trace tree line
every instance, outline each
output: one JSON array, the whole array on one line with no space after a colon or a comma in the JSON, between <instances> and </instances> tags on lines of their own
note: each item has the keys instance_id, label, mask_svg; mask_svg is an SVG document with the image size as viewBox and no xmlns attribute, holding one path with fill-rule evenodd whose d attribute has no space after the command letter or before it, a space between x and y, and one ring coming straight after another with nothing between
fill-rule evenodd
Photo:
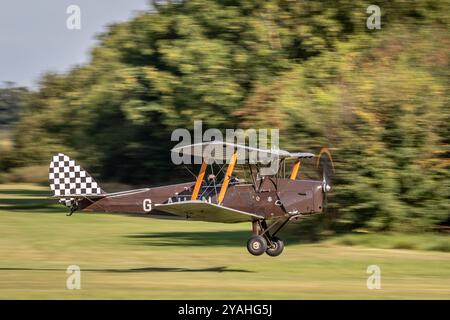
<instances>
[{"instance_id":1,"label":"tree line","mask_svg":"<svg viewBox=\"0 0 450 320\"><path fill-rule=\"evenodd\" d=\"M193 120L202 120L206 128L279 128L281 149L317 151L325 145L332 150L336 168L335 183L330 208L337 221L353 228L363 227L374 230L429 230L449 219L450 176L449 171L450 156L449 63L450 41L447 9L449 1L420 1L408 6L401 1L369 1L205 0L153 3L153 10L141 13L130 21L112 25L99 38L99 44L92 49L90 62L76 67L66 74L47 74L42 77L37 92L21 91L14 93L21 102L11 102L11 96L0 93L0 122L14 123L12 136L13 148L3 153L0 165L1 170L46 163L53 153L64 152L86 164L93 173L104 179L137 184L160 184L176 178L181 169L171 166L169 150L174 144L169 137L175 128L193 128ZM382 12L380 30L368 30L366 7L377 4ZM5 114L5 105L21 107Z\"/></svg>"}]
</instances>

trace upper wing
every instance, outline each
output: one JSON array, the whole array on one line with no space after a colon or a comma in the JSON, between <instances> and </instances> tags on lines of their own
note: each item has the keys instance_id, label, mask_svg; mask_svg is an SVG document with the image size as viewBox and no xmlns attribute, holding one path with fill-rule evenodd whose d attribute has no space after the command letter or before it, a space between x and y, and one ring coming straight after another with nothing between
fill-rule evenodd
<instances>
[{"instance_id":1,"label":"upper wing","mask_svg":"<svg viewBox=\"0 0 450 320\"><path fill-rule=\"evenodd\" d=\"M222 160L228 160L234 152L237 152L237 156L239 160L243 160L247 163L262 163L266 161L271 161L277 159L282 159L291 157L300 158L311 158L315 155L311 153L291 153L287 151L279 149L267 149L251 147L249 146L222 141L217 140L217 141L204 142L188 145L174 147L171 151L175 153L192 156L215 161Z\"/></svg>"},{"instance_id":2,"label":"upper wing","mask_svg":"<svg viewBox=\"0 0 450 320\"><path fill-rule=\"evenodd\" d=\"M265 217L254 214L206 202L198 200L192 201L184 201L173 203L155 205L155 210L170 213L188 219L199 221L215 222L230 223L250 221L257 219L262 219Z\"/></svg>"}]
</instances>

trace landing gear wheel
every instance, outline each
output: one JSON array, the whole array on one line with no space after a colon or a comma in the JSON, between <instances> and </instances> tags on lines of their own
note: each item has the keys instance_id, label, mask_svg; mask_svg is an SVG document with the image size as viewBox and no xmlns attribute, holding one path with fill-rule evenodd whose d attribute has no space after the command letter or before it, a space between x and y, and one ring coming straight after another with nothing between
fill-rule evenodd
<instances>
[{"instance_id":1,"label":"landing gear wheel","mask_svg":"<svg viewBox=\"0 0 450 320\"><path fill-rule=\"evenodd\" d=\"M278 256L283 252L284 246L284 242L280 239L276 237L273 237L271 240L273 244L273 246L272 247L268 247L266 251L267 255L274 257Z\"/></svg>"},{"instance_id":2,"label":"landing gear wheel","mask_svg":"<svg viewBox=\"0 0 450 320\"><path fill-rule=\"evenodd\" d=\"M257 235L255 235L248 240L247 244L247 248L250 253L255 256L258 256L263 254L267 250L268 246L267 247L267 242L264 237Z\"/></svg>"}]
</instances>

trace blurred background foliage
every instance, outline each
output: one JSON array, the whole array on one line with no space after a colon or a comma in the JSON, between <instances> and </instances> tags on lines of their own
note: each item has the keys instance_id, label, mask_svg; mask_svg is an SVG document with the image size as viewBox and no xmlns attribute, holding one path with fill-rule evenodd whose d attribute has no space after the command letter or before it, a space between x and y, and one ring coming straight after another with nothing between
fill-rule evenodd
<instances>
[{"instance_id":1,"label":"blurred background foliage","mask_svg":"<svg viewBox=\"0 0 450 320\"><path fill-rule=\"evenodd\" d=\"M112 25L99 38L100 44L92 50L91 61L64 74L47 74L41 78L37 92L8 85L0 90L0 179L7 180L20 175L21 169L46 165L53 153L64 152L83 163L100 179L126 183L155 185L179 179L181 170L171 165L169 149L176 143L170 141L171 131L179 127L193 129L193 120L203 120L205 128L280 128L281 149L318 152L325 145L332 150L336 168L335 185L330 203L331 215L319 217L319 228L338 229L342 224L352 229L411 231L430 230L450 221L450 156L449 61L450 43L448 1L386 1L188 0L184 1L156 1L153 9L141 14L129 22ZM381 7L381 30L366 29L367 6L375 4Z\"/></svg>"}]
</instances>

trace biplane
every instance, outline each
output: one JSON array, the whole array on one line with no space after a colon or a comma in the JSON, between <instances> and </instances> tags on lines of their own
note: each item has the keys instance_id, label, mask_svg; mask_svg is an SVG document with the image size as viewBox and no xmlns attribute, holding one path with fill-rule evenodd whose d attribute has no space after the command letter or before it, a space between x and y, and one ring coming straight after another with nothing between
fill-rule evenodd
<instances>
[{"instance_id":1,"label":"biplane","mask_svg":"<svg viewBox=\"0 0 450 320\"><path fill-rule=\"evenodd\" d=\"M299 220L313 214L322 213L327 204L326 198L331 189L331 176L334 171L331 155L327 149L322 149L318 156L311 153L291 153L283 150L261 149L220 141L214 141L175 147L171 151L180 155L202 158L199 172L194 181L164 186L138 189L112 193L105 192L93 178L80 166L66 155L61 153L54 155L49 168L50 187L58 201L70 209L69 215L76 211L117 213L130 214L154 218L177 219L224 223L251 222L253 235L247 241L247 249L253 255L258 256L265 253L271 256L279 256L285 247L283 241L275 235L289 222ZM322 180L298 179L298 174L302 161L317 157L316 167L322 165ZM249 172L249 180L238 176L241 171L235 169L239 159L239 165ZM230 152L211 152L205 157L206 148L225 148ZM289 158L294 161L291 170L286 175L286 162ZM224 163L220 169L214 172L213 164ZM259 156L251 158L255 152Z\"/></svg>"}]
</instances>

